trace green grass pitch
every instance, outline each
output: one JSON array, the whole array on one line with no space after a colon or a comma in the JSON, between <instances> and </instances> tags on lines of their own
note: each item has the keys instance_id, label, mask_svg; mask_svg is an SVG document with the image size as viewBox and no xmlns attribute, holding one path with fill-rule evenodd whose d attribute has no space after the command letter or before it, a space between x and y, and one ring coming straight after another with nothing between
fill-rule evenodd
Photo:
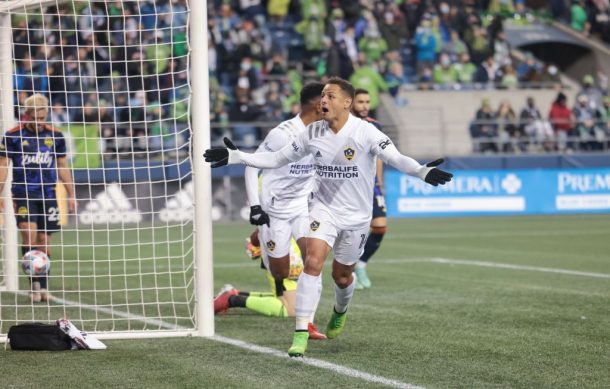
<instances>
[{"instance_id":1,"label":"green grass pitch","mask_svg":"<svg viewBox=\"0 0 610 389\"><path fill-rule=\"evenodd\" d=\"M574 216L390 219L389 231L368 269L374 288L356 292L349 310L346 330L334 341L310 342L306 356L404 383L432 388L610 388L610 215L580 215ZM64 387L194 388L209 387L261 388L278 387L383 387L376 383L279 357L246 350L214 340L195 338L173 338L140 340L107 340L108 350L97 352L28 352L0 351L0 387L21 388L60 385ZM113 270L149 273L138 281L145 285L186 284L180 269L185 264L172 256L189 250L176 239L183 233L143 230L136 241L129 231L114 237L99 233L79 233L79 242L90 242L78 251L79 256L94 255L97 261L70 262L66 259L77 252L66 249L53 271L67 275L86 274L86 266L97 266L95 274L108 273L98 280L100 293L81 294L84 303L108 304L111 299L117 310L125 310L126 301L170 300L170 290L114 293L105 289L129 287L131 280L113 276ZM252 229L245 223L215 224L214 229L215 290L228 282L242 290L267 291L267 282L257 264L245 258L243 241ZM285 352L290 344L294 320L262 317L240 308L215 318L216 334ZM163 303L129 312L188 326L190 302L175 308ZM332 309L333 286L328 265L324 272L324 289L315 322L324 327ZM136 320L110 321L108 315L98 313L100 331L114 324L140 330L144 325ZM150 242L95 251L93 242ZM142 260L124 264L110 259L123 255L121 250L135 250ZM2 309L0 318L3 326L9 324L15 309ZM65 308L44 307L36 314L53 316ZM154 276L152 253L163 260L156 263L162 276ZM3 291L2 304L12 303L16 297ZM155 240L173 241L167 250L156 246ZM67 312L92 319L92 311L71 312ZM65 233L64 242L76 242L76 235ZM189 286L176 292L186 300ZM86 282L75 277L66 277L69 283ZM79 296L64 295L71 301Z\"/></svg>"}]
</instances>

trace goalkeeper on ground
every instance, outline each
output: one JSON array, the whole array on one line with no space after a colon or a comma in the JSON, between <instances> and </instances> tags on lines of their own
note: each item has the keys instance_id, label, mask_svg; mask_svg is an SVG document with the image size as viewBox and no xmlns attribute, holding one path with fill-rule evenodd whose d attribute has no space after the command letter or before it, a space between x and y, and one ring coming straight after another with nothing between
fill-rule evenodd
<instances>
[{"instance_id":1,"label":"goalkeeper on ground","mask_svg":"<svg viewBox=\"0 0 610 389\"><path fill-rule=\"evenodd\" d=\"M231 308L243 307L266 316L277 317L295 317L296 291L297 280L303 268L303 261L299 248L294 239L291 241L290 254L290 270L289 277L283 280L283 292L281 296L276 295L276 283L268 268L269 259L265 252L261 253L260 243L258 239L258 233L256 229L247 240L246 252L252 260L261 259L261 266L265 271L266 277L270 285L271 292L254 292L240 291L228 284L221 289L214 301L214 310L215 314L227 312ZM326 335L319 332L313 321L308 324L309 339L319 340L326 339Z\"/></svg>"}]
</instances>

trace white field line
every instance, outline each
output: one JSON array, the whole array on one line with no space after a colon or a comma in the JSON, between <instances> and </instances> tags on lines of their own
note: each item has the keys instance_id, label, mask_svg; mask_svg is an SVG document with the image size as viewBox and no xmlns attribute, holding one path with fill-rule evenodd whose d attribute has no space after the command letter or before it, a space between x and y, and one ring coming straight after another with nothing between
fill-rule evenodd
<instances>
[{"instance_id":1,"label":"white field line","mask_svg":"<svg viewBox=\"0 0 610 389\"><path fill-rule=\"evenodd\" d=\"M375 263L395 264L420 262L421 263L430 263L456 265L463 265L496 268L515 270L530 271L550 273L597 278L610 279L610 274L602 273L578 271L565 269L530 266L491 262L472 260L468 260L441 258L421 258L419 259L385 259L375 260Z\"/></svg>"},{"instance_id":2,"label":"white field line","mask_svg":"<svg viewBox=\"0 0 610 389\"><path fill-rule=\"evenodd\" d=\"M282 358L331 371L338 374L362 380L367 382L385 385L389 387L409 389L424 389L422 387L387 378L318 359L306 357L300 358L290 358L285 351L283 352L275 349L248 343L243 341L222 336L217 335L209 338L216 341L244 349L250 351ZM173 330L188 330L189 328L177 325L160 320L147 318L143 316L99 306L88 304L83 304L73 301L53 297L53 302L60 304L103 313L113 316L139 321L162 328ZM29 296L28 292L18 291L19 295Z\"/></svg>"},{"instance_id":3,"label":"white field line","mask_svg":"<svg viewBox=\"0 0 610 389\"><path fill-rule=\"evenodd\" d=\"M456 265L464 265L497 268L516 270L531 271L561 274L575 276L580 276L607 279L610 279L610 274L603 273L587 272L556 268L539 267L523 265L519 265L503 263L489 262L473 260L452 259L444 258L406 258L402 259L374 259L374 264L397 264L420 263L430 263ZM215 263L214 268L233 268L250 267L253 265L247 261L243 263ZM333 261L327 260L325 265L329 265Z\"/></svg>"},{"instance_id":4,"label":"white field line","mask_svg":"<svg viewBox=\"0 0 610 389\"><path fill-rule=\"evenodd\" d=\"M358 378L368 382L382 384L390 387L401 388L418 389L422 387L383 377L371 374L329 362L317 359L305 357L301 358L290 358L286 352L281 352L271 348L260 346L234 339L221 336L214 336L212 339L251 351L275 356L293 361L300 362L306 365L312 366L332 371L336 373L355 378Z\"/></svg>"}]
</instances>

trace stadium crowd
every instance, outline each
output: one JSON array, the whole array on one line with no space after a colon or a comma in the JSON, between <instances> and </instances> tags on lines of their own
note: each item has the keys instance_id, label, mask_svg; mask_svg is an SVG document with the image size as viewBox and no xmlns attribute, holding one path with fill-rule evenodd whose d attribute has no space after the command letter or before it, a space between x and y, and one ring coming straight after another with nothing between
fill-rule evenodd
<instances>
[{"instance_id":1,"label":"stadium crowd","mask_svg":"<svg viewBox=\"0 0 610 389\"><path fill-rule=\"evenodd\" d=\"M470 132L473 142L473 152L478 153L511 153L544 152L606 151L610 149L610 97L607 90L597 87L592 75L586 75L582 81L582 87L574 102L569 102L565 93L559 92L549 108L541 111L532 97L528 97L519 115L508 100L503 100L496 110L492 107L488 98L484 98L470 125Z\"/></svg>"},{"instance_id":2,"label":"stadium crowd","mask_svg":"<svg viewBox=\"0 0 610 389\"><path fill-rule=\"evenodd\" d=\"M73 9L70 3L46 8L44 13L35 10L28 14L15 14L13 18L13 48L15 68L14 82L16 118L24 115L24 100L33 93L41 93L49 98L51 106L50 120L56 127L71 123L95 124L100 126L101 135L104 139L106 156L116 151L146 152L179 147L185 144L188 124L188 88L186 31L188 14L185 1L160 2L94 2L77 5Z\"/></svg>"},{"instance_id":3,"label":"stadium crowd","mask_svg":"<svg viewBox=\"0 0 610 389\"><path fill-rule=\"evenodd\" d=\"M398 92L402 89L452 89L520 88L544 85L557 88L560 84L557 66L543 63L528 53L521 61L514 58L503 30L503 19L508 15L527 12L524 0L448 0L354 1L332 0L217 0L208 2L209 55L212 140L215 144L227 134L243 147L254 147L263 136L263 129L295 114L298 109L298 94L304 82L336 75L349 80L355 87L367 89L370 93L372 114L378 106L380 93L389 92L399 107L407 103ZM104 139L106 155L113 156L116 151L142 151L170 149L186 144L188 84L186 31L187 9L185 0L149 1L135 2L93 2L76 11L66 6L48 8L42 20L18 18L14 22L15 83L17 110L31 92L41 92L51 99L53 123L101 123L101 134Z\"/></svg>"}]
</instances>

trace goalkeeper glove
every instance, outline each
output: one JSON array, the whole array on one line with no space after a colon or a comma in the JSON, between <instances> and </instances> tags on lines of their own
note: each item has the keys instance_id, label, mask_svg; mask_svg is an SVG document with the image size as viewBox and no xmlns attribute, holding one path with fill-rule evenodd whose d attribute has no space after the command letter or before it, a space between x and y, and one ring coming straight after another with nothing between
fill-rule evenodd
<instances>
[{"instance_id":1,"label":"goalkeeper glove","mask_svg":"<svg viewBox=\"0 0 610 389\"><path fill-rule=\"evenodd\" d=\"M445 161L442 159L438 159L425 165L421 171L419 176L427 183L434 186L443 185L452 180L453 174L447 172L437 168L441 164Z\"/></svg>"},{"instance_id":2,"label":"goalkeeper glove","mask_svg":"<svg viewBox=\"0 0 610 389\"><path fill-rule=\"evenodd\" d=\"M227 147L214 147L205 151L203 155L206 162L210 162L212 163L211 167L214 168L223 166L229 164L234 164L240 162L239 153L238 149L232 142L229 138L225 137L223 140L226 146Z\"/></svg>"},{"instance_id":3,"label":"goalkeeper glove","mask_svg":"<svg viewBox=\"0 0 610 389\"><path fill-rule=\"evenodd\" d=\"M270 221L269 216L264 210L263 211L260 205L250 206L250 219L249 217L250 224L254 225L259 226L266 224L268 226L270 225Z\"/></svg>"}]
</instances>

